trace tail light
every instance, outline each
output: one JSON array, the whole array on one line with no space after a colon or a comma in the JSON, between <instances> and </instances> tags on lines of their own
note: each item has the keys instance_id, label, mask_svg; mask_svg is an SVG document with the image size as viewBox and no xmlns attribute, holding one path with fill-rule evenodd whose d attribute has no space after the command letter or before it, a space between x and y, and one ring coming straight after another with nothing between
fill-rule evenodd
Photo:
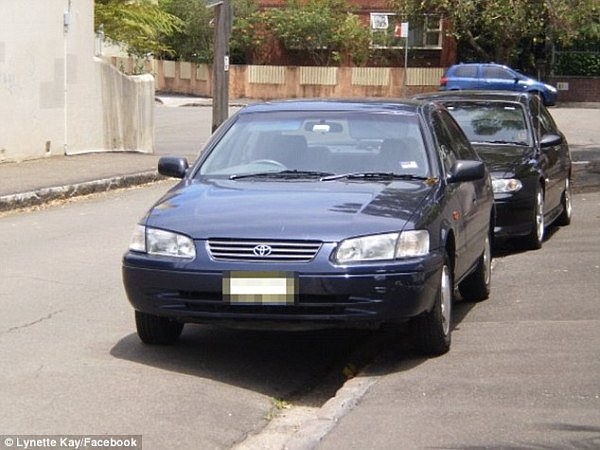
<instances>
[{"instance_id":1,"label":"tail light","mask_svg":"<svg viewBox=\"0 0 600 450\"><path fill-rule=\"evenodd\" d=\"M443 76L442 78L441 76L440 82L440 86L446 87L445 86L447 85L447 77Z\"/></svg>"}]
</instances>

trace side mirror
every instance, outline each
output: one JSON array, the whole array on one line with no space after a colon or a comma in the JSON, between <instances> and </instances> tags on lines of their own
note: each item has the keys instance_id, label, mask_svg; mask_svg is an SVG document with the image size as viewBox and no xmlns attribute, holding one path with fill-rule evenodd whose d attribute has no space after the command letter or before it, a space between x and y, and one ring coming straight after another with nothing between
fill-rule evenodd
<instances>
[{"instance_id":1,"label":"side mirror","mask_svg":"<svg viewBox=\"0 0 600 450\"><path fill-rule=\"evenodd\" d=\"M448 173L447 183L453 183L480 180L485 177L485 167L484 163L480 161L464 160L457 160Z\"/></svg>"},{"instance_id":2,"label":"side mirror","mask_svg":"<svg viewBox=\"0 0 600 450\"><path fill-rule=\"evenodd\" d=\"M540 141L540 145L542 148L546 148L554 146L559 145L561 144L563 140L562 136L555 134L547 134L543 135Z\"/></svg>"},{"instance_id":3,"label":"side mirror","mask_svg":"<svg viewBox=\"0 0 600 450\"><path fill-rule=\"evenodd\" d=\"M189 166L187 159L178 157L166 156L168 157L160 157L158 164L158 170L159 174L170 177L177 178L182 178L184 177Z\"/></svg>"}]
</instances>

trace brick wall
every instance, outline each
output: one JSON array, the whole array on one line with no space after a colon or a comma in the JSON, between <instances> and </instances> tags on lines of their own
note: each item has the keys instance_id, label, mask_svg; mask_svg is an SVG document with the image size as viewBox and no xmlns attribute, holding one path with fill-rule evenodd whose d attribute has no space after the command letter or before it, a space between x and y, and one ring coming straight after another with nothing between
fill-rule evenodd
<instances>
[{"instance_id":1,"label":"brick wall","mask_svg":"<svg viewBox=\"0 0 600 450\"><path fill-rule=\"evenodd\" d=\"M548 82L559 89L558 96L558 102L600 102L600 77L583 77L561 76L557 76L549 78Z\"/></svg>"}]
</instances>

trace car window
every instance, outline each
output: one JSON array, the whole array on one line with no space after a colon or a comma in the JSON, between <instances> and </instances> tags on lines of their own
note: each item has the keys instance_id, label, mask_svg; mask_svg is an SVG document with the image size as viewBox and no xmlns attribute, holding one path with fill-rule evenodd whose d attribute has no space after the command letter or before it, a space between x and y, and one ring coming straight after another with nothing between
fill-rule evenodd
<instances>
[{"instance_id":1,"label":"car window","mask_svg":"<svg viewBox=\"0 0 600 450\"><path fill-rule=\"evenodd\" d=\"M202 175L226 176L257 173L291 171L306 171L339 174L355 172L389 172L419 176L429 176L428 159L418 116L414 113L399 112L372 114L361 112L337 112L327 111L281 112L241 114L221 139L210 149L197 174Z\"/></svg>"},{"instance_id":2,"label":"car window","mask_svg":"<svg viewBox=\"0 0 600 450\"><path fill-rule=\"evenodd\" d=\"M483 72L483 78L496 79L504 79L511 80L515 78L515 75L505 68L497 66L483 66L482 74Z\"/></svg>"},{"instance_id":3,"label":"car window","mask_svg":"<svg viewBox=\"0 0 600 450\"><path fill-rule=\"evenodd\" d=\"M446 173L450 170L456 161L460 158L457 151L454 147L455 143L439 112L437 111L432 114L432 123L435 136L437 143L437 148L443 168Z\"/></svg>"},{"instance_id":4,"label":"car window","mask_svg":"<svg viewBox=\"0 0 600 450\"><path fill-rule=\"evenodd\" d=\"M477 66L471 65L462 65L460 66L455 66L452 76L456 77L469 78L476 78L477 76Z\"/></svg>"},{"instance_id":5,"label":"car window","mask_svg":"<svg viewBox=\"0 0 600 450\"><path fill-rule=\"evenodd\" d=\"M446 102L447 109L460 126L471 143L503 143L510 144L531 145L532 141L531 134L527 124L525 111L521 104L508 102L464 101Z\"/></svg>"},{"instance_id":6,"label":"car window","mask_svg":"<svg viewBox=\"0 0 600 450\"><path fill-rule=\"evenodd\" d=\"M552 133L559 133L555 122L545 106L535 97L532 97L530 105L532 110L531 112L534 125L537 133L540 138L545 134Z\"/></svg>"},{"instance_id":7,"label":"car window","mask_svg":"<svg viewBox=\"0 0 600 450\"><path fill-rule=\"evenodd\" d=\"M479 160L479 157L470 144L463 131L449 113L441 110L440 115L443 125L446 129L449 136L452 142L452 148L455 149L459 159L470 160Z\"/></svg>"}]
</instances>

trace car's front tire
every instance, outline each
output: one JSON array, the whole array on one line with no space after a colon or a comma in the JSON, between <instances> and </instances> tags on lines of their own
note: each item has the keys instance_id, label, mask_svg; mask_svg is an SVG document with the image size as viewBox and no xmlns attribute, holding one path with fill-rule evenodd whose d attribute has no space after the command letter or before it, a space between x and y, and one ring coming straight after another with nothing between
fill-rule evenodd
<instances>
[{"instance_id":1,"label":"car's front tire","mask_svg":"<svg viewBox=\"0 0 600 450\"><path fill-rule=\"evenodd\" d=\"M413 319L412 324L412 330L413 342L418 351L426 355L435 356L441 355L449 351L451 340L451 336L452 326L451 319L453 295L453 276L452 269L447 256L445 254L435 301L432 310L422 314Z\"/></svg>"},{"instance_id":2,"label":"car's front tire","mask_svg":"<svg viewBox=\"0 0 600 450\"><path fill-rule=\"evenodd\" d=\"M562 226L566 226L570 225L571 221L572 213L572 202L571 193L570 180L571 179L567 178L565 184L565 189L563 193L561 201L561 205L563 210L561 214L557 219L557 225Z\"/></svg>"},{"instance_id":3,"label":"car's front tire","mask_svg":"<svg viewBox=\"0 0 600 450\"><path fill-rule=\"evenodd\" d=\"M172 344L178 340L182 332L184 324L162 317L141 312L136 310L135 317L137 333L143 343L155 345L165 345Z\"/></svg>"},{"instance_id":4,"label":"car's front tire","mask_svg":"<svg viewBox=\"0 0 600 450\"><path fill-rule=\"evenodd\" d=\"M525 237L525 248L533 250L540 249L542 246L545 231L544 210L544 193L543 189L540 185L536 192L534 208L532 216L532 230L530 234Z\"/></svg>"},{"instance_id":5,"label":"car's front tire","mask_svg":"<svg viewBox=\"0 0 600 450\"><path fill-rule=\"evenodd\" d=\"M491 262L492 258L491 247L491 241L489 233L485 240L484 248L482 253L478 260L476 269L463 280L459 284L458 288L461 295L465 300L475 302L483 301L489 297L491 282Z\"/></svg>"}]
</instances>

